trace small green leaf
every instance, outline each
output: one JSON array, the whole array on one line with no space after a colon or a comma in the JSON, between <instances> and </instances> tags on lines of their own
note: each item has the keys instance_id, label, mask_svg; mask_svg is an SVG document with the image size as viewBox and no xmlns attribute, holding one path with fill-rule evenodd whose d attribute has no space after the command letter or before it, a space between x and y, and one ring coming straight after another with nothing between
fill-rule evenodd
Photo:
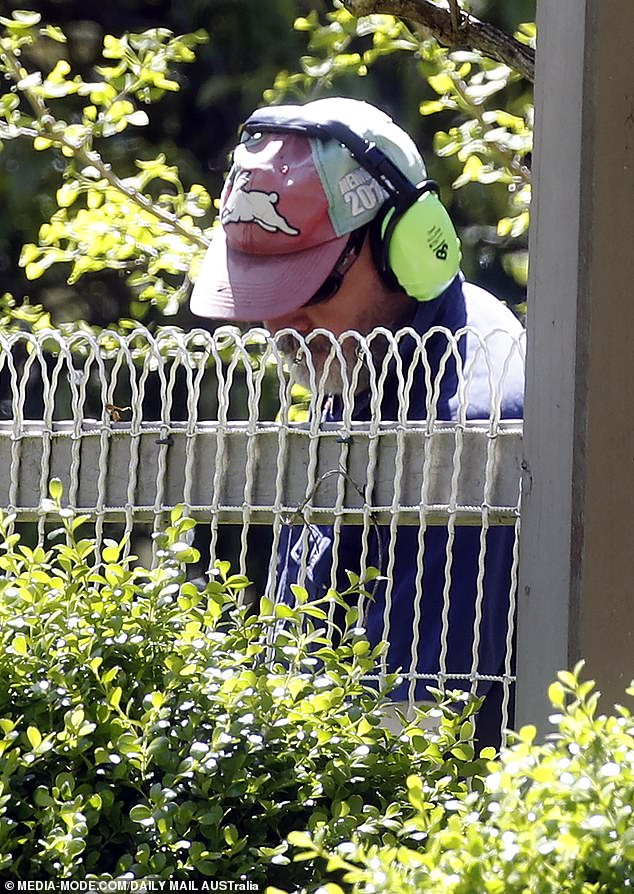
<instances>
[{"instance_id":1,"label":"small green leaf","mask_svg":"<svg viewBox=\"0 0 634 894\"><path fill-rule=\"evenodd\" d=\"M23 655L28 655L28 644L26 639L24 636L19 634L20 635L15 636L12 642L13 648L16 653Z\"/></svg>"},{"instance_id":2,"label":"small green leaf","mask_svg":"<svg viewBox=\"0 0 634 894\"><path fill-rule=\"evenodd\" d=\"M113 681L121 669L117 666L113 666L102 675L102 681L105 685Z\"/></svg>"},{"instance_id":3,"label":"small green leaf","mask_svg":"<svg viewBox=\"0 0 634 894\"><path fill-rule=\"evenodd\" d=\"M43 30L47 37L59 43L66 43L67 39L64 33L59 27L47 24Z\"/></svg>"},{"instance_id":4,"label":"small green leaf","mask_svg":"<svg viewBox=\"0 0 634 894\"><path fill-rule=\"evenodd\" d=\"M430 101L426 101L420 104L419 109L420 114L424 116L431 115L445 110L446 106L445 102L438 100L432 100Z\"/></svg>"},{"instance_id":5,"label":"small green leaf","mask_svg":"<svg viewBox=\"0 0 634 894\"><path fill-rule=\"evenodd\" d=\"M308 848L312 850L315 848L313 840L307 833L299 831L291 831L287 837L290 844L296 847Z\"/></svg>"},{"instance_id":6,"label":"small green leaf","mask_svg":"<svg viewBox=\"0 0 634 894\"><path fill-rule=\"evenodd\" d=\"M290 588L296 600L298 605L304 605L308 600L309 596L308 592L306 588L292 583Z\"/></svg>"},{"instance_id":7,"label":"small green leaf","mask_svg":"<svg viewBox=\"0 0 634 894\"><path fill-rule=\"evenodd\" d=\"M61 500L63 493L63 486L61 480L57 478L52 478L49 483L49 493L52 499L57 502Z\"/></svg>"},{"instance_id":8,"label":"small green leaf","mask_svg":"<svg viewBox=\"0 0 634 894\"><path fill-rule=\"evenodd\" d=\"M173 525L180 520L183 515L185 506L182 504L178 504L170 511L170 520Z\"/></svg>"},{"instance_id":9,"label":"small green leaf","mask_svg":"<svg viewBox=\"0 0 634 894\"><path fill-rule=\"evenodd\" d=\"M29 726L26 732L27 737L31 746L33 750L36 750L40 745L42 741L42 736L39 730L33 726Z\"/></svg>"},{"instance_id":10,"label":"small green leaf","mask_svg":"<svg viewBox=\"0 0 634 894\"><path fill-rule=\"evenodd\" d=\"M69 183L65 183L57 192L56 196L58 205L62 208L70 207L78 197L80 190L79 184L75 182L71 182Z\"/></svg>"},{"instance_id":11,"label":"small green leaf","mask_svg":"<svg viewBox=\"0 0 634 894\"><path fill-rule=\"evenodd\" d=\"M133 822L142 823L152 817L152 811L145 805L136 805L130 809L130 818Z\"/></svg>"},{"instance_id":12,"label":"small green leaf","mask_svg":"<svg viewBox=\"0 0 634 894\"><path fill-rule=\"evenodd\" d=\"M521 741L528 745L532 745L533 742L537 734L537 729L533 724L528 724L519 729L518 735Z\"/></svg>"},{"instance_id":13,"label":"small green leaf","mask_svg":"<svg viewBox=\"0 0 634 894\"><path fill-rule=\"evenodd\" d=\"M473 738L475 731L475 724L473 720L466 720L460 727L459 737L461 741L469 741Z\"/></svg>"},{"instance_id":14,"label":"small green leaf","mask_svg":"<svg viewBox=\"0 0 634 894\"><path fill-rule=\"evenodd\" d=\"M440 95L451 92L454 88L454 83L451 77L448 74L442 73L437 75L433 75L428 78L428 82L434 91Z\"/></svg>"},{"instance_id":15,"label":"small green leaf","mask_svg":"<svg viewBox=\"0 0 634 894\"><path fill-rule=\"evenodd\" d=\"M105 547L102 551L102 557L104 562L111 563L115 563L119 560L120 550L118 545L116 546L109 546Z\"/></svg>"},{"instance_id":16,"label":"small green leaf","mask_svg":"<svg viewBox=\"0 0 634 894\"><path fill-rule=\"evenodd\" d=\"M295 617L295 613L291 607L283 603L280 603L275 606L275 616L278 618L291 618Z\"/></svg>"},{"instance_id":17,"label":"small green leaf","mask_svg":"<svg viewBox=\"0 0 634 894\"><path fill-rule=\"evenodd\" d=\"M548 697L554 707L561 708L564 706L565 694L562 684L556 681L551 684L548 689Z\"/></svg>"},{"instance_id":18,"label":"small green leaf","mask_svg":"<svg viewBox=\"0 0 634 894\"><path fill-rule=\"evenodd\" d=\"M564 671L559 671L557 675L560 682L566 687L574 691L578 683L577 677L572 673L568 671L562 670Z\"/></svg>"},{"instance_id":19,"label":"small green leaf","mask_svg":"<svg viewBox=\"0 0 634 894\"><path fill-rule=\"evenodd\" d=\"M223 836L227 844L231 846L235 845L238 840L238 833L236 827L231 824L223 829Z\"/></svg>"},{"instance_id":20,"label":"small green leaf","mask_svg":"<svg viewBox=\"0 0 634 894\"><path fill-rule=\"evenodd\" d=\"M34 793L33 799L38 806L45 807L55 804L48 790L45 786L38 786Z\"/></svg>"},{"instance_id":21,"label":"small green leaf","mask_svg":"<svg viewBox=\"0 0 634 894\"><path fill-rule=\"evenodd\" d=\"M121 699L122 695L122 687L117 687L109 694L108 701L111 706L118 709Z\"/></svg>"},{"instance_id":22,"label":"small green leaf","mask_svg":"<svg viewBox=\"0 0 634 894\"><path fill-rule=\"evenodd\" d=\"M419 776L411 775L407 778L407 784L409 799L412 805L418 810L422 810L424 805L424 800L422 782Z\"/></svg>"},{"instance_id":23,"label":"small green leaf","mask_svg":"<svg viewBox=\"0 0 634 894\"><path fill-rule=\"evenodd\" d=\"M452 754L461 761L469 761L473 760L474 754L474 750L473 746L465 742L465 743L455 746L451 750L451 754Z\"/></svg>"},{"instance_id":24,"label":"small green leaf","mask_svg":"<svg viewBox=\"0 0 634 894\"><path fill-rule=\"evenodd\" d=\"M481 759L486 760L494 760L497 755L496 749L492 746L487 746L481 750L479 755Z\"/></svg>"}]
</instances>

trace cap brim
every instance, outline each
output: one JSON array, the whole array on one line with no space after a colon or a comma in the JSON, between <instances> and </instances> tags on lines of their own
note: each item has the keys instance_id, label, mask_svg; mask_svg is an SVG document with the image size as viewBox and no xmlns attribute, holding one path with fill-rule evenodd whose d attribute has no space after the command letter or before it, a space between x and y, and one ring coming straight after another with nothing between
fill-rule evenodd
<instances>
[{"instance_id":1,"label":"cap brim","mask_svg":"<svg viewBox=\"0 0 634 894\"><path fill-rule=\"evenodd\" d=\"M255 322L279 317L290 313L305 304L323 283L334 267L349 238L349 234L304 250L280 255L260 255L239 251L228 246L224 229L218 226L205 256L190 299L190 310L198 316L244 322Z\"/></svg>"}]
</instances>

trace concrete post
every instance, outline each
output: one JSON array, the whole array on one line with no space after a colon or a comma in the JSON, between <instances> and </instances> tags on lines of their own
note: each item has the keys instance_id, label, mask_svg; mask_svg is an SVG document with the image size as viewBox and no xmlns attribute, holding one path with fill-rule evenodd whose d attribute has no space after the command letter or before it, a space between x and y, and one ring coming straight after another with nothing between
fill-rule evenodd
<instances>
[{"instance_id":1,"label":"concrete post","mask_svg":"<svg viewBox=\"0 0 634 894\"><path fill-rule=\"evenodd\" d=\"M545 691L559 669L571 666L582 657L587 661L585 675L597 680L606 710L623 698L624 689L634 676L634 527L628 515L634 503L634 218L634 19L631 0L539 0L536 99L535 185L530 246L531 263L528 304L528 352L518 634L518 679L516 723L536 722L543 731L549 711Z\"/></svg>"}]
</instances>

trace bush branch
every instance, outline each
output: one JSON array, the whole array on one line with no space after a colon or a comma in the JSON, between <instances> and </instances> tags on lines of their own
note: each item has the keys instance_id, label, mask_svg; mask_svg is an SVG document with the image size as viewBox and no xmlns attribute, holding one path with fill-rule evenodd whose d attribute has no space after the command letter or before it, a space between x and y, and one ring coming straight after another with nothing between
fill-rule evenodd
<instances>
[{"instance_id":1,"label":"bush branch","mask_svg":"<svg viewBox=\"0 0 634 894\"><path fill-rule=\"evenodd\" d=\"M187 240L191 241L202 249L207 247L208 241L203 235L183 225L175 215L159 206L138 190L128 185L113 172L110 165L104 161L98 152L82 143L70 139L55 127L56 121L49 111L44 101L34 90L28 88L20 90L28 101L36 117L38 126L32 134L48 139L53 143L66 149L84 166L90 165L98 171L101 178L107 181L111 187L128 197L133 203ZM6 47L1 51L8 72L17 84L28 73L22 69L14 53ZM15 136L30 133L32 129L16 128Z\"/></svg>"},{"instance_id":2,"label":"bush branch","mask_svg":"<svg viewBox=\"0 0 634 894\"><path fill-rule=\"evenodd\" d=\"M68 140L63 136L57 135L48 137L58 142L71 150L82 165L94 167L99 173L100 177L106 180L110 186L126 196L141 209L169 227L174 232L205 250L208 245L208 240L198 233L182 225L176 216L157 205L138 190L122 181L112 170L109 164L105 163L99 154L94 150L89 150ZM48 136L44 130L41 135Z\"/></svg>"},{"instance_id":3,"label":"bush branch","mask_svg":"<svg viewBox=\"0 0 634 894\"><path fill-rule=\"evenodd\" d=\"M507 65L518 72L530 82L534 83L535 54L533 50L505 32L488 23L481 21L470 15L460 11L455 3L450 4L448 9L438 6L430 0L342 0L344 6L355 17L377 14L388 14L409 20L425 28L443 45L451 49L471 49Z\"/></svg>"}]
</instances>

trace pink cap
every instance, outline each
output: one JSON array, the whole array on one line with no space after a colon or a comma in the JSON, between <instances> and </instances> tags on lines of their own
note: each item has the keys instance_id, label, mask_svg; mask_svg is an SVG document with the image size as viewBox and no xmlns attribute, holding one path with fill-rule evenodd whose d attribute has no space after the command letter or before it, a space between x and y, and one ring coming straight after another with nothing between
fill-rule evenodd
<instances>
[{"instance_id":1,"label":"pink cap","mask_svg":"<svg viewBox=\"0 0 634 894\"><path fill-rule=\"evenodd\" d=\"M290 312L305 304L330 274L349 237L336 234L329 215L329 202L314 164L311 142L306 138L292 134L268 134L239 144L234 153L234 162L221 196L220 221L204 260L191 299L191 310L198 315L238 321L255 321L274 318Z\"/></svg>"},{"instance_id":2,"label":"pink cap","mask_svg":"<svg viewBox=\"0 0 634 894\"><path fill-rule=\"evenodd\" d=\"M352 231L372 221L388 196L382 187L337 139L324 140L270 127L258 134L256 124L246 130L234 153L233 163L221 196L219 221L191 296L191 310L201 316L246 322L270 319L292 312L307 302L330 275ZM424 163L412 139L382 111L366 102L342 97L327 97L302 105L272 106L257 110L252 119L271 124L301 120L315 123L340 122L387 155L413 184L421 182L426 176Z\"/></svg>"}]
</instances>

